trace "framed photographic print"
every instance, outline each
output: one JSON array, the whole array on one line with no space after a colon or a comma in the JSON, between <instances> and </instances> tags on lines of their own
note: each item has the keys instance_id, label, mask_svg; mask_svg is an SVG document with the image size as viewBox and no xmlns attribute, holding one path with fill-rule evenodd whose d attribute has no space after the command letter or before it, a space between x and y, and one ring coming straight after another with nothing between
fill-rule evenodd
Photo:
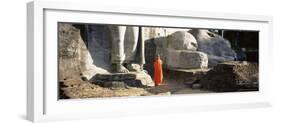
<instances>
[{"instance_id":1,"label":"framed photographic print","mask_svg":"<svg viewBox=\"0 0 281 123\"><path fill-rule=\"evenodd\" d=\"M77 3L73 2L63 3L51 1L35 1L27 4L27 45L28 53L27 92L28 96L27 103L27 118L32 121L70 119L106 117L173 112L183 112L204 110L264 107L270 106L267 97L269 89L270 79L269 74L271 66L272 18L268 16L184 11L176 10L153 10L149 9L107 6L98 6L90 1Z\"/></svg>"}]
</instances>

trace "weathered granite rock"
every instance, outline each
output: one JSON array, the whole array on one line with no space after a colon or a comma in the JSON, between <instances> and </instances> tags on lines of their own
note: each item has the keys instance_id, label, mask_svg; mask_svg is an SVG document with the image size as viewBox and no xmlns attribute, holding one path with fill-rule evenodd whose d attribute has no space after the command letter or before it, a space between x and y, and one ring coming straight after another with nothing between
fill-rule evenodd
<instances>
[{"instance_id":1,"label":"weathered granite rock","mask_svg":"<svg viewBox=\"0 0 281 123\"><path fill-rule=\"evenodd\" d=\"M142 72L138 72L122 73L117 73L101 74L97 74L92 80L91 79L92 83L99 85L103 87L112 87L116 85L123 85L123 82L126 86L137 87L154 86L154 83L150 76L144 71L140 71ZM121 84L118 84L119 83Z\"/></svg>"},{"instance_id":2,"label":"weathered granite rock","mask_svg":"<svg viewBox=\"0 0 281 123\"><path fill-rule=\"evenodd\" d=\"M196 39L189 33L185 31L178 31L173 33L167 37L167 48L171 49L180 50L185 50L196 51L198 46L197 43Z\"/></svg>"},{"instance_id":3,"label":"weathered granite rock","mask_svg":"<svg viewBox=\"0 0 281 123\"><path fill-rule=\"evenodd\" d=\"M227 62L221 63L214 67L212 70L208 71L206 75L202 77L198 80L204 89L213 91L222 92L231 92L235 91L252 90L258 90L258 64L256 63L252 63L244 61L243 62L235 61L230 61L232 62Z\"/></svg>"},{"instance_id":4,"label":"weathered granite rock","mask_svg":"<svg viewBox=\"0 0 281 123\"><path fill-rule=\"evenodd\" d=\"M190 69L207 68L208 66L208 59L206 54L202 52L195 51L179 50L169 50L171 49L167 50L166 63L167 68L170 69L180 68L183 69Z\"/></svg>"},{"instance_id":5,"label":"weathered granite rock","mask_svg":"<svg viewBox=\"0 0 281 123\"><path fill-rule=\"evenodd\" d=\"M198 44L198 51L200 51L206 53L208 56L209 66L213 67L214 66L219 63L227 61L232 61L236 58L236 54L234 50L232 50L231 46L229 41L223 38L218 35L211 32L207 30L201 29L193 29L189 31L196 39Z\"/></svg>"},{"instance_id":6,"label":"weathered granite rock","mask_svg":"<svg viewBox=\"0 0 281 123\"><path fill-rule=\"evenodd\" d=\"M80 79L82 74L89 77L93 74L95 70L95 66L93 65L93 61L85 43L82 39L80 34L80 30L72 25L73 24L63 23L59 23L58 30L58 43L59 49L58 53L59 65L59 80L67 79L71 78L72 79Z\"/></svg>"}]
</instances>

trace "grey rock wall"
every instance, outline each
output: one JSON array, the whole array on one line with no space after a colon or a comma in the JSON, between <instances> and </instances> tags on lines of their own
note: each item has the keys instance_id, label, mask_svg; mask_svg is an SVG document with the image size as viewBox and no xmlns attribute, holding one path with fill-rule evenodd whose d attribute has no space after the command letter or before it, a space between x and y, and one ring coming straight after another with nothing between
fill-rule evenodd
<instances>
[{"instance_id":1,"label":"grey rock wall","mask_svg":"<svg viewBox=\"0 0 281 123\"><path fill-rule=\"evenodd\" d=\"M80 34L80 30L70 24L64 24L60 23L59 26L58 31L59 29L58 36L58 54L59 74L59 80L68 79L70 78L75 79L80 79L82 74L89 75L93 74L95 67L92 63L93 63L93 60L86 46L84 41L82 39Z\"/></svg>"}]
</instances>

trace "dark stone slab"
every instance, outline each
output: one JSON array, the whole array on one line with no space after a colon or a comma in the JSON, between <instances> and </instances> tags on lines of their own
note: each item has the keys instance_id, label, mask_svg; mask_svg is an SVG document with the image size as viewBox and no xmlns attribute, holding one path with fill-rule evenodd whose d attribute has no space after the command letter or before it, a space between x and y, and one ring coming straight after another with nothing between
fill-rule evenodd
<instances>
[{"instance_id":1,"label":"dark stone slab","mask_svg":"<svg viewBox=\"0 0 281 123\"><path fill-rule=\"evenodd\" d=\"M94 77L98 80L109 81L113 81L128 80L132 80L136 79L136 74L132 73L112 73L110 74L98 74Z\"/></svg>"},{"instance_id":2,"label":"dark stone slab","mask_svg":"<svg viewBox=\"0 0 281 123\"><path fill-rule=\"evenodd\" d=\"M163 73L165 78L168 80L174 80L178 82L183 82L186 86L191 87L195 82L197 80L206 74L210 69L163 69Z\"/></svg>"},{"instance_id":3,"label":"dark stone slab","mask_svg":"<svg viewBox=\"0 0 281 123\"><path fill-rule=\"evenodd\" d=\"M102 74L98 74L90 81L93 83L99 85L103 87L114 88L124 88L129 86L132 87L145 87L154 86L154 83L149 75L143 71L142 72L138 72L122 73L116 73Z\"/></svg>"}]
</instances>

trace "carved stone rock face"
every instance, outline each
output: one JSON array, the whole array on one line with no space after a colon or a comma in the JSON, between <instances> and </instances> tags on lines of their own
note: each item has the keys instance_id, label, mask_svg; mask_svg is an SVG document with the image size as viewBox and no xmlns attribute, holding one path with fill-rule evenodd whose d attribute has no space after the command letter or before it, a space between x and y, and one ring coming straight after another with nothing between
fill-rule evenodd
<instances>
[{"instance_id":1,"label":"carved stone rock face","mask_svg":"<svg viewBox=\"0 0 281 123\"><path fill-rule=\"evenodd\" d=\"M169 49L182 50L187 50L196 51L198 46L197 43L196 39L193 36L193 35L185 31L178 31L168 36L167 45L167 46Z\"/></svg>"},{"instance_id":2,"label":"carved stone rock face","mask_svg":"<svg viewBox=\"0 0 281 123\"><path fill-rule=\"evenodd\" d=\"M95 57L92 57L93 52L87 48L87 44L91 44L93 40L88 40L88 42L87 42L82 38L83 34L79 28L71 24L67 23L59 23L58 30L59 35L58 36L58 41L59 49L58 53L59 65L59 80L70 79L76 79L78 80L82 78L82 77L86 77L87 79L91 79L91 77L97 73L103 72L106 71L99 67L101 66L96 66L97 64Z\"/></svg>"},{"instance_id":3,"label":"carved stone rock face","mask_svg":"<svg viewBox=\"0 0 281 123\"><path fill-rule=\"evenodd\" d=\"M59 26L58 44L59 46L58 56L59 62L59 78L60 80L67 79L80 79L81 73L82 73L89 70L93 68L92 62L93 62L85 44L82 39L80 35L80 30L76 28L70 24L64 24L60 23Z\"/></svg>"}]
</instances>

